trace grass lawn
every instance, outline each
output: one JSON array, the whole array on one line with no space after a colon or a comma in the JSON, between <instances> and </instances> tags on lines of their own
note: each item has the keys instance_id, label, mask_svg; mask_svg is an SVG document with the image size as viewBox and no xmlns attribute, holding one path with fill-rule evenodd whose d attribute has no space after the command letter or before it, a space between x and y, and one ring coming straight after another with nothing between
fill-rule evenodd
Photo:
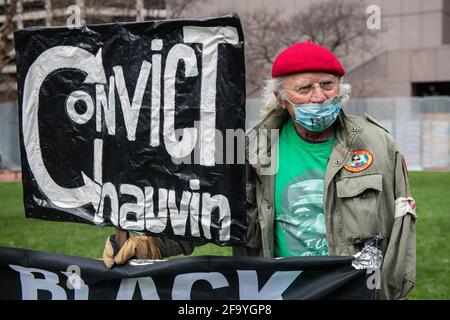
<instances>
[{"instance_id":1,"label":"grass lawn","mask_svg":"<svg viewBox=\"0 0 450 320\"><path fill-rule=\"evenodd\" d=\"M78 223L56 222L34 219L26 219L25 217L22 196L22 184L17 182L10 183L0 183L0 246L17 247L62 254L95 258L101 258L105 241L109 235L115 233L115 229L110 227L101 228L90 225ZM231 248L208 244L195 249L194 255L231 255Z\"/></svg>"},{"instance_id":2,"label":"grass lawn","mask_svg":"<svg viewBox=\"0 0 450 320\"><path fill-rule=\"evenodd\" d=\"M413 299L450 299L450 173L438 173L412 172L410 175L410 186L417 205L417 210L418 218L416 223L417 245L417 263L416 286L410 296Z\"/></svg>"},{"instance_id":3,"label":"grass lawn","mask_svg":"<svg viewBox=\"0 0 450 320\"><path fill-rule=\"evenodd\" d=\"M417 234L417 281L416 286L409 298L414 299L450 299L450 173L410 172L410 183L413 195L416 199L418 217L416 230ZM22 201L22 183L0 183L0 246L18 247L63 254L97 258L101 257L105 240L109 234L114 233L114 228L98 228L90 225L69 223L53 222L25 218ZM231 249L210 244L196 248L194 255L231 255Z\"/></svg>"}]
</instances>

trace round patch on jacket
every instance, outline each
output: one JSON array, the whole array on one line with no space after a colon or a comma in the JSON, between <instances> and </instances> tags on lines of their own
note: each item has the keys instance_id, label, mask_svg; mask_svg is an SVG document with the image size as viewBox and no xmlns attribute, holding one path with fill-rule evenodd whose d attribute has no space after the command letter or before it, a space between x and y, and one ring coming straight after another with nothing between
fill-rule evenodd
<instances>
[{"instance_id":1,"label":"round patch on jacket","mask_svg":"<svg viewBox=\"0 0 450 320\"><path fill-rule=\"evenodd\" d=\"M360 172L366 170L371 165L373 161L373 157L372 153L366 150L354 150L350 159L344 166L345 170L349 171L350 172Z\"/></svg>"}]
</instances>

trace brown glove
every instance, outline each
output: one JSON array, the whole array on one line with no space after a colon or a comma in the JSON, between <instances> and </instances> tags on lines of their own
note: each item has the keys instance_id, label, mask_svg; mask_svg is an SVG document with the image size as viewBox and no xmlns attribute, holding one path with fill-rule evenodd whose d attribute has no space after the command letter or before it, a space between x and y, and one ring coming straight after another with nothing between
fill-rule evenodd
<instances>
[{"instance_id":1,"label":"brown glove","mask_svg":"<svg viewBox=\"0 0 450 320\"><path fill-rule=\"evenodd\" d=\"M111 268L115 263L119 265L123 264L131 258L134 257L138 259L162 259L162 257L159 249L154 238L149 236L140 236L132 237L128 239L119 251L119 246L115 238L115 235L111 235L107 240L105 246L103 254L103 261L107 268Z\"/></svg>"}]
</instances>

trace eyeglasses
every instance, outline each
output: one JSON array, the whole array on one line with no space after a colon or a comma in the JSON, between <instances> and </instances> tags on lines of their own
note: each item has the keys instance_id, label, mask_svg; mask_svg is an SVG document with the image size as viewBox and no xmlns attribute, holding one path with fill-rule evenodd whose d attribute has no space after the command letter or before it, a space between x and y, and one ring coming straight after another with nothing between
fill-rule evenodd
<instances>
[{"instance_id":1,"label":"eyeglasses","mask_svg":"<svg viewBox=\"0 0 450 320\"><path fill-rule=\"evenodd\" d=\"M310 84L304 85L298 88L285 88L285 89L294 91L301 95L307 95L311 94L313 90L316 85L319 85L320 88L325 91L329 91L333 90L337 87L339 82L337 80L333 80L329 79L331 80L325 80L312 84Z\"/></svg>"}]
</instances>

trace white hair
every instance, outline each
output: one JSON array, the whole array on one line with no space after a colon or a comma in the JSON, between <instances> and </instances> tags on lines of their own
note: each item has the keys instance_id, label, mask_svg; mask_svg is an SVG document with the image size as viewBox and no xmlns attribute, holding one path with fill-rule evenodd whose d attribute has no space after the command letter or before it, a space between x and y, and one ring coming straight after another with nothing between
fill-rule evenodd
<instances>
[{"instance_id":1,"label":"white hair","mask_svg":"<svg viewBox=\"0 0 450 320\"><path fill-rule=\"evenodd\" d=\"M284 97L284 86L283 77L277 77L279 78L274 78L266 80L262 82L261 91L261 96L264 104L261 112L261 116L263 117L268 114L272 110L280 107L275 92L279 92Z\"/></svg>"}]
</instances>

